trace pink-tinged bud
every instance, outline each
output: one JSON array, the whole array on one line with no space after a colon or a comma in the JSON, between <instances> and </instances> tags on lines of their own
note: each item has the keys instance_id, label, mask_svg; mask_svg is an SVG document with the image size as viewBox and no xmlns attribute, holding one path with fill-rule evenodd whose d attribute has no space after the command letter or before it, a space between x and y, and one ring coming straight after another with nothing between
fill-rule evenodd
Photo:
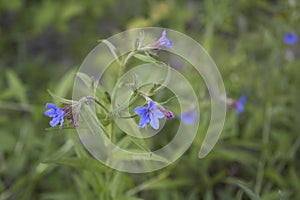
<instances>
[{"instance_id":1,"label":"pink-tinged bud","mask_svg":"<svg viewBox=\"0 0 300 200\"><path fill-rule=\"evenodd\" d=\"M66 117L68 120L72 120L73 118L72 114L70 112L67 116L66 114Z\"/></svg>"},{"instance_id":2,"label":"pink-tinged bud","mask_svg":"<svg viewBox=\"0 0 300 200\"><path fill-rule=\"evenodd\" d=\"M74 116L73 114L72 124L75 128L76 127L78 126L79 118L79 111L75 112Z\"/></svg>"},{"instance_id":3,"label":"pink-tinged bud","mask_svg":"<svg viewBox=\"0 0 300 200\"><path fill-rule=\"evenodd\" d=\"M64 113L66 114L71 112L73 107L73 104L70 104L66 105L63 109Z\"/></svg>"},{"instance_id":4,"label":"pink-tinged bud","mask_svg":"<svg viewBox=\"0 0 300 200\"><path fill-rule=\"evenodd\" d=\"M79 126L78 125L78 121L72 120L72 125L75 127Z\"/></svg>"},{"instance_id":5,"label":"pink-tinged bud","mask_svg":"<svg viewBox=\"0 0 300 200\"><path fill-rule=\"evenodd\" d=\"M167 119L173 119L174 118L174 114L169 110L165 110L163 113Z\"/></svg>"},{"instance_id":6,"label":"pink-tinged bud","mask_svg":"<svg viewBox=\"0 0 300 200\"><path fill-rule=\"evenodd\" d=\"M237 101L234 99L229 98L227 99L227 103L231 108L235 108L237 105Z\"/></svg>"},{"instance_id":7,"label":"pink-tinged bud","mask_svg":"<svg viewBox=\"0 0 300 200\"><path fill-rule=\"evenodd\" d=\"M166 109L162 106L158 104L156 104L157 108L164 114L167 119L173 119L175 117L173 113L169 110Z\"/></svg>"},{"instance_id":8,"label":"pink-tinged bud","mask_svg":"<svg viewBox=\"0 0 300 200\"><path fill-rule=\"evenodd\" d=\"M68 104L70 105L66 105L63 109L64 112L67 119L72 121L72 125L75 127L79 126L78 125L79 117L79 110L77 109L74 111L76 104Z\"/></svg>"}]
</instances>

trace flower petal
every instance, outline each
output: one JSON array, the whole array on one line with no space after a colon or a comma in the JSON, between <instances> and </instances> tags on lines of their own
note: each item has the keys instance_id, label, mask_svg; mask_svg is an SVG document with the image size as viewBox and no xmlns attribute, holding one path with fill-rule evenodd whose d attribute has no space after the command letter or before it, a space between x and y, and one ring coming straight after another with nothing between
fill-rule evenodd
<instances>
[{"instance_id":1,"label":"flower petal","mask_svg":"<svg viewBox=\"0 0 300 200\"><path fill-rule=\"evenodd\" d=\"M162 33L162 35L160 39L158 41L160 47L167 47L172 49L173 51L172 44L173 46L173 41L168 39L166 36L166 29L164 29Z\"/></svg>"},{"instance_id":2,"label":"flower petal","mask_svg":"<svg viewBox=\"0 0 300 200\"><path fill-rule=\"evenodd\" d=\"M55 117L56 115L56 113L54 109L50 109L46 111L45 110L44 114L49 117Z\"/></svg>"},{"instance_id":3,"label":"flower petal","mask_svg":"<svg viewBox=\"0 0 300 200\"><path fill-rule=\"evenodd\" d=\"M61 118L60 123L60 129L62 129L62 127L64 120L65 119Z\"/></svg>"},{"instance_id":4,"label":"flower petal","mask_svg":"<svg viewBox=\"0 0 300 200\"><path fill-rule=\"evenodd\" d=\"M244 104L243 104L239 102L237 104L237 115L240 115L243 111L244 113Z\"/></svg>"},{"instance_id":5,"label":"flower petal","mask_svg":"<svg viewBox=\"0 0 300 200\"><path fill-rule=\"evenodd\" d=\"M46 105L46 109L47 108L57 109L57 106L55 104L51 103L47 103Z\"/></svg>"},{"instance_id":6,"label":"flower petal","mask_svg":"<svg viewBox=\"0 0 300 200\"><path fill-rule=\"evenodd\" d=\"M166 29L164 29L162 33L162 37L165 37L166 35Z\"/></svg>"},{"instance_id":7,"label":"flower petal","mask_svg":"<svg viewBox=\"0 0 300 200\"><path fill-rule=\"evenodd\" d=\"M157 110L152 110L152 115L153 113L154 118L164 118L165 116L160 110L156 109Z\"/></svg>"},{"instance_id":8,"label":"flower petal","mask_svg":"<svg viewBox=\"0 0 300 200\"><path fill-rule=\"evenodd\" d=\"M152 127L152 128L156 130L159 129L159 122L158 118L156 118L153 114L152 112L150 115L150 124Z\"/></svg>"},{"instance_id":9,"label":"flower petal","mask_svg":"<svg viewBox=\"0 0 300 200\"><path fill-rule=\"evenodd\" d=\"M143 106L138 106L140 107L136 107L134 110L135 113L139 115L143 115L146 114L148 109L147 108Z\"/></svg>"},{"instance_id":10,"label":"flower petal","mask_svg":"<svg viewBox=\"0 0 300 200\"><path fill-rule=\"evenodd\" d=\"M51 123L49 123L51 127L53 127L57 125L59 123L60 119L56 117L57 118L53 118L50 122Z\"/></svg>"},{"instance_id":11,"label":"flower petal","mask_svg":"<svg viewBox=\"0 0 300 200\"><path fill-rule=\"evenodd\" d=\"M141 120L140 118L140 123L139 124L141 128L145 127L147 124L148 122L149 124L150 119L148 115L142 115Z\"/></svg>"},{"instance_id":12,"label":"flower petal","mask_svg":"<svg viewBox=\"0 0 300 200\"><path fill-rule=\"evenodd\" d=\"M243 104L246 103L247 99L245 95L243 95L239 100L239 102Z\"/></svg>"},{"instance_id":13,"label":"flower petal","mask_svg":"<svg viewBox=\"0 0 300 200\"><path fill-rule=\"evenodd\" d=\"M146 108L153 110L151 109L156 109L155 103L152 101L150 101L148 107Z\"/></svg>"},{"instance_id":14,"label":"flower petal","mask_svg":"<svg viewBox=\"0 0 300 200\"><path fill-rule=\"evenodd\" d=\"M62 109L58 108L56 111L56 112L59 116L63 118L65 113Z\"/></svg>"},{"instance_id":15,"label":"flower petal","mask_svg":"<svg viewBox=\"0 0 300 200\"><path fill-rule=\"evenodd\" d=\"M243 111L244 113L244 104L246 103L247 99L246 100L246 95L243 95L239 100L236 105L237 113L237 115L240 115Z\"/></svg>"}]
</instances>

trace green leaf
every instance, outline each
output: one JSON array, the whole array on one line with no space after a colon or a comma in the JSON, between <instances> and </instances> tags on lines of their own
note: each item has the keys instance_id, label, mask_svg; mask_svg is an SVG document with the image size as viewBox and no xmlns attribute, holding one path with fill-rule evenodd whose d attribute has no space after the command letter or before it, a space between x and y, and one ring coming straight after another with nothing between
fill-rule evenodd
<instances>
[{"instance_id":1,"label":"green leaf","mask_svg":"<svg viewBox=\"0 0 300 200\"><path fill-rule=\"evenodd\" d=\"M49 94L50 94L53 99L61 103L67 104L71 104L75 102L76 101L66 99L56 95L49 90L47 90Z\"/></svg>"},{"instance_id":2,"label":"green leaf","mask_svg":"<svg viewBox=\"0 0 300 200\"><path fill-rule=\"evenodd\" d=\"M5 91L0 94L0 97L6 99L15 98L20 102L24 104L28 104L28 101L26 95L26 89L24 85L18 77L13 71L9 70L6 75L7 76L8 86L9 86L8 90Z\"/></svg>"},{"instance_id":3,"label":"green leaf","mask_svg":"<svg viewBox=\"0 0 300 200\"><path fill-rule=\"evenodd\" d=\"M258 161L258 159L256 155L250 152L237 148L231 148L225 147L219 148L220 147L216 148L214 153L213 154L213 155L218 157L218 159L220 159L232 161L236 161L244 164L247 165L255 163L259 162Z\"/></svg>"},{"instance_id":4,"label":"green leaf","mask_svg":"<svg viewBox=\"0 0 300 200\"><path fill-rule=\"evenodd\" d=\"M76 76L80 78L86 86L90 88L91 86L92 88L94 84L94 80L86 74L81 72L77 72L76 75Z\"/></svg>"},{"instance_id":5,"label":"green leaf","mask_svg":"<svg viewBox=\"0 0 300 200\"><path fill-rule=\"evenodd\" d=\"M108 102L111 102L111 98L109 93L104 89L104 87L99 84L98 85L94 85L96 84L94 79L86 74L81 72L77 72L77 78L78 76L89 89L90 87L90 95L93 96L95 95L98 98L104 100Z\"/></svg>"},{"instance_id":6,"label":"green leaf","mask_svg":"<svg viewBox=\"0 0 300 200\"><path fill-rule=\"evenodd\" d=\"M9 151L13 150L15 147L16 143L16 139L12 133L7 132L3 130L1 130L1 134L0 147L0 152Z\"/></svg>"},{"instance_id":7,"label":"green leaf","mask_svg":"<svg viewBox=\"0 0 300 200\"><path fill-rule=\"evenodd\" d=\"M102 42L107 45L107 46L110 50L114 57L120 65L121 62L120 60L119 57L120 59L120 54L116 47L109 41L107 40L99 40Z\"/></svg>"},{"instance_id":8,"label":"green leaf","mask_svg":"<svg viewBox=\"0 0 300 200\"><path fill-rule=\"evenodd\" d=\"M57 86L54 91L54 93L58 96L67 96L68 94L72 89L74 84L75 74L75 73L77 69L72 69L66 73L57 84Z\"/></svg>"},{"instance_id":9,"label":"green leaf","mask_svg":"<svg viewBox=\"0 0 300 200\"><path fill-rule=\"evenodd\" d=\"M168 72L166 77L163 83L158 86L159 87L154 87L152 90L152 87L148 93L150 97L151 96L158 92L160 90L164 89L168 84L170 80L171 76L171 67L167 65L165 66L168 68Z\"/></svg>"},{"instance_id":10,"label":"green leaf","mask_svg":"<svg viewBox=\"0 0 300 200\"><path fill-rule=\"evenodd\" d=\"M44 163L49 163L60 164L70 166L77 168L81 170L83 169L93 171L105 171L107 168L98 161L97 161L92 158L59 158L61 159L56 159L54 160L48 159L43 162Z\"/></svg>"},{"instance_id":11,"label":"green leaf","mask_svg":"<svg viewBox=\"0 0 300 200\"><path fill-rule=\"evenodd\" d=\"M145 54L135 54L134 57L144 62L149 63L159 63L161 62L157 60L152 57L148 54L144 55Z\"/></svg>"},{"instance_id":12,"label":"green leaf","mask_svg":"<svg viewBox=\"0 0 300 200\"><path fill-rule=\"evenodd\" d=\"M229 178L225 179L225 182L229 184L235 185L239 187L253 200L260 200L260 198L257 194L256 195L253 191L246 183L241 180L234 178Z\"/></svg>"},{"instance_id":13,"label":"green leaf","mask_svg":"<svg viewBox=\"0 0 300 200\"><path fill-rule=\"evenodd\" d=\"M150 152L146 152L142 150L138 149L128 149L125 151L114 151L112 155L113 159L122 160L133 160L132 154L128 153L129 152L135 153L136 159L136 160L141 161L145 160L146 161L156 161L164 163L169 163L171 162L167 159L154 153Z\"/></svg>"},{"instance_id":14,"label":"green leaf","mask_svg":"<svg viewBox=\"0 0 300 200\"><path fill-rule=\"evenodd\" d=\"M146 152L150 152L151 151L146 143L143 139L141 139L134 137L128 135L129 139L135 144L143 150L148 151Z\"/></svg>"},{"instance_id":15,"label":"green leaf","mask_svg":"<svg viewBox=\"0 0 300 200\"><path fill-rule=\"evenodd\" d=\"M80 14L83 11L84 7L82 5L78 4L68 4L65 6L61 7L60 14L60 19L63 21L67 21L71 19L73 17Z\"/></svg>"},{"instance_id":16,"label":"green leaf","mask_svg":"<svg viewBox=\"0 0 300 200\"><path fill-rule=\"evenodd\" d=\"M168 173L169 172L165 172L142 183L136 187L126 192L128 193L125 194L129 195L133 195L141 191L157 189L161 189L165 188L166 189L171 188L175 188L180 187L184 185L189 185L190 183L191 182L187 179L183 179L171 180L167 179Z\"/></svg>"}]
</instances>

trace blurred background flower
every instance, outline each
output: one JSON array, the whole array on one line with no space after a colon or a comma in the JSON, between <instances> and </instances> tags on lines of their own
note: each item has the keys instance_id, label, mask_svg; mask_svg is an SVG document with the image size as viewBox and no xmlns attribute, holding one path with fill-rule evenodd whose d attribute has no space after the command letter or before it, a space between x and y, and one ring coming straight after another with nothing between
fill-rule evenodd
<instances>
[{"instance_id":1,"label":"blurred background flower","mask_svg":"<svg viewBox=\"0 0 300 200\"><path fill-rule=\"evenodd\" d=\"M285 34L283 39L286 44L291 45L295 44L298 40L298 38L297 34L296 34L293 32L289 32Z\"/></svg>"},{"instance_id":2,"label":"blurred background flower","mask_svg":"<svg viewBox=\"0 0 300 200\"><path fill-rule=\"evenodd\" d=\"M188 112L184 112L178 116L180 117L178 118L182 119L183 123L184 124L186 125L191 124L195 124L197 119L197 113L193 111L186 111Z\"/></svg>"}]
</instances>

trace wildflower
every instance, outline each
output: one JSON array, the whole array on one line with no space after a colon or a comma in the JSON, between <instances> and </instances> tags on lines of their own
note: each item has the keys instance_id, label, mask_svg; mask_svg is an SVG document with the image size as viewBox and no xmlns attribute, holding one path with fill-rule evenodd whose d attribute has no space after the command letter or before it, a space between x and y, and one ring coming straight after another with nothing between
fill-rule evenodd
<instances>
[{"instance_id":1,"label":"wildflower","mask_svg":"<svg viewBox=\"0 0 300 200\"><path fill-rule=\"evenodd\" d=\"M147 106L148 107L140 106L135 108L134 111L137 115L141 115L141 118L139 124L142 129L144 127L148 124L146 123L150 123L151 127L157 130L159 127L159 120L157 120L166 116L161 112L161 111L157 109L155 103L152 101L150 101Z\"/></svg>"},{"instance_id":2,"label":"wildflower","mask_svg":"<svg viewBox=\"0 0 300 200\"><path fill-rule=\"evenodd\" d=\"M298 40L298 38L297 34L296 34L293 32L289 32L285 34L283 40L286 44L291 45L295 44Z\"/></svg>"},{"instance_id":3,"label":"wildflower","mask_svg":"<svg viewBox=\"0 0 300 200\"><path fill-rule=\"evenodd\" d=\"M244 113L244 103L245 105L247 98L246 100L246 95L242 95L242 97L237 101L236 105L237 111L237 115L240 115L243 111Z\"/></svg>"},{"instance_id":4,"label":"wildflower","mask_svg":"<svg viewBox=\"0 0 300 200\"><path fill-rule=\"evenodd\" d=\"M160 39L158 41L160 47L167 47L172 49L172 47L173 41L168 39L166 36L166 30L164 29L162 33L162 35Z\"/></svg>"},{"instance_id":5,"label":"wildflower","mask_svg":"<svg viewBox=\"0 0 300 200\"><path fill-rule=\"evenodd\" d=\"M237 110L237 115L240 115L243 111L244 113L244 104L245 104L247 99L245 94L243 95L242 95L240 99L238 101L234 99L228 99L227 102L232 108L236 108Z\"/></svg>"},{"instance_id":6,"label":"wildflower","mask_svg":"<svg viewBox=\"0 0 300 200\"><path fill-rule=\"evenodd\" d=\"M50 117L54 118L50 121L50 126L53 127L59 124L60 122L60 129L62 129L62 126L64 121L64 117L65 113L63 109L59 108L55 105L51 103L47 103L46 106L46 108L49 108L49 110L47 110L44 114L49 117Z\"/></svg>"},{"instance_id":7,"label":"wildflower","mask_svg":"<svg viewBox=\"0 0 300 200\"><path fill-rule=\"evenodd\" d=\"M147 47L145 48L150 49L159 49L165 47L169 48L173 50L172 44L173 46L173 41L168 39L166 36L166 29L164 29L162 33L162 35L159 40L155 42L151 45L150 45Z\"/></svg>"},{"instance_id":8,"label":"wildflower","mask_svg":"<svg viewBox=\"0 0 300 200\"><path fill-rule=\"evenodd\" d=\"M188 112L184 112L178 116L180 117L178 118L181 118L183 122L183 124L187 125L188 124L195 124L196 122L197 117L197 113L193 111L186 111Z\"/></svg>"}]
</instances>

